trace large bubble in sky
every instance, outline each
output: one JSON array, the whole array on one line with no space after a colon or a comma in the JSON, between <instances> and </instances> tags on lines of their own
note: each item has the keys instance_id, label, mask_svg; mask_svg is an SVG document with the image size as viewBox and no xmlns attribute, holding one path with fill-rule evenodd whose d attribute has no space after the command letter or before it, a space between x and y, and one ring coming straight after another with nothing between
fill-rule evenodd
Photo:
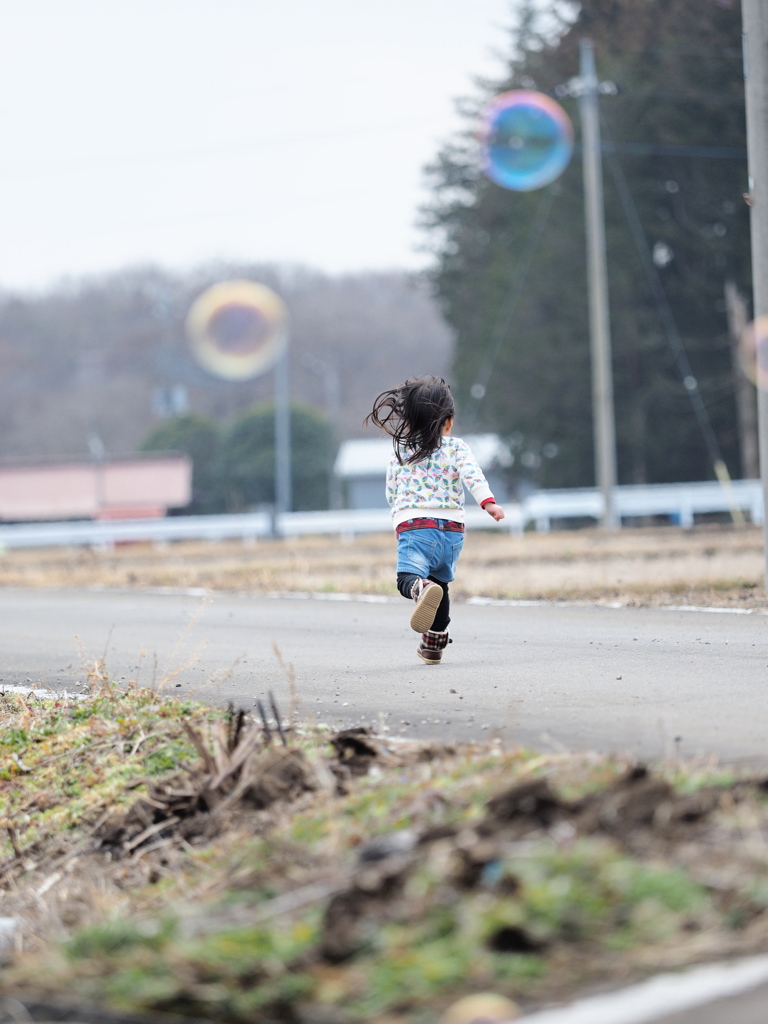
<instances>
[{"instance_id":1,"label":"large bubble in sky","mask_svg":"<svg viewBox=\"0 0 768 1024\"><path fill-rule=\"evenodd\" d=\"M187 315L186 328L192 352L200 365L213 375L226 380L242 381L254 378L268 371L285 350L287 343L287 312L281 299L269 288L256 282L239 280L219 283L207 289L193 303Z\"/></svg>"},{"instance_id":2,"label":"large bubble in sky","mask_svg":"<svg viewBox=\"0 0 768 1024\"><path fill-rule=\"evenodd\" d=\"M558 178L568 164L573 151L573 129L569 117L558 103L542 93L525 90L516 90L496 96L486 107L482 115L481 137L484 173L497 184L514 191L527 191L543 187Z\"/></svg>"}]
</instances>

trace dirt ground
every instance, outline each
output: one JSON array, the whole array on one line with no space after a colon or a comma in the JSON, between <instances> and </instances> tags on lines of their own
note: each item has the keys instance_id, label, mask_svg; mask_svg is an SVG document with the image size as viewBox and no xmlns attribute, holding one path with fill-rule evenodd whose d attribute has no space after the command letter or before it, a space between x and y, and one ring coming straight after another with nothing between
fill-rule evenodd
<instances>
[{"instance_id":1,"label":"dirt ground","mask_svg":"<svg viewBox=\"0 0 768 1024\"><path fill-rule=\"evenodd\" d=\"M689 531L668 527L624 530L616 534L587 530L516 536L490 531L468 532L454 591L457 597L483 596L495 598L614 602L630 605L681 605L765 607L763 541L761 528L718 526L699 526ZM0 554L0 586L41 586L188 587L245 592L312 591L394 594L394 538L387 534L350 538L312 537L251 543L178 543L162 546L128 544L104 551L85 549L12 550Z\"/></svg>"},{"instance_id":2,"label":"dirt ground","mask_svg":"<svg viewBox=\"0 0 768 1024\"><path fill-rule=\"evenodd\" d=\"M765 778L734 775L713 764L645 766L591 754L544 754L501 746L421 744L375 736L363 729L303 732L273 706L258 717L226 713L145 690L116 688L96 668L87 700L47 702L18 694L0 696L0 913L17 922L15 949L0 977L0 1019L94 1021L124 1024L214 1020L245 1024L477 1024L489 1015L455 1016L457 1000L488 990L527 1011L676 966L763 950L768 936L768 808Z\"/></svg>"}]
</instances>

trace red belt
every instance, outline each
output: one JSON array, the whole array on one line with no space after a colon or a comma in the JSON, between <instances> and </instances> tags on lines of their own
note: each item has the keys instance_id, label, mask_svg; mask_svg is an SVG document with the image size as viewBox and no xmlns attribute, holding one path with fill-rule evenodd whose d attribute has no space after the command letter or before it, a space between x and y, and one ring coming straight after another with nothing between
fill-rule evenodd
<instances>
[{"instance_id":1,"label":"red belt","mask_svg":"<svg viewBox=\"0 0 768 1024\"><path fill-rule=\"evenodd\" d=\"M415 518L400 523L396 528L396 534L416 529L434 528L449 532L465 532L465 524L448 520L429 518Z\"/></svg>"}]
</instances>

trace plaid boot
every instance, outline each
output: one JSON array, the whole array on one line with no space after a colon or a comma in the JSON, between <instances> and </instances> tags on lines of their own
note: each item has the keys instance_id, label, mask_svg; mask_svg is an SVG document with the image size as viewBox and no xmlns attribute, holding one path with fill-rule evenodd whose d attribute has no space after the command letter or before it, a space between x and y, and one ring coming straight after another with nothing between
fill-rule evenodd
<instances>
[{"instance_id":1,"label":"plaid boot","mask_svg":"<svg viewBox=\"0 0 768 1024\"><path fill-rule=\"evenodd\" d=\"M442 653L448 643L452 642L449 637L448 630L441 631L435 631L429 630L423 633L421 639L417 652L418 656L426 663L431 665L440 663L442 657Z\"/></svg>"},{"instance_id":2,"label":"plaid boot","mask_svg":"<svg viewBox=\"0 0 768 1024\"><path fill-rule=\"evenodd\" d=\"M411 591L411 596L416 603L416 607L411 615L410 622L411 628L420 633L430 629L444 594L442 587L438 584L431 581L419 578L415 582Z\"/></svg>"}]
</instances>

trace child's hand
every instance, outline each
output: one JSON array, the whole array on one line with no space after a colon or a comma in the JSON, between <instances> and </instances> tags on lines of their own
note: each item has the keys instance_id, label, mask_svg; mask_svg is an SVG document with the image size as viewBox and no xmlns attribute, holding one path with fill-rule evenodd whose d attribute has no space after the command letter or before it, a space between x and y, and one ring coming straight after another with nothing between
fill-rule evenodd
<instances>
[{"instance_id":1,"label":"child's hand","mask_svg":"<svg viewBox=\"0 0 768 1024\"><path fill-rule=\"evenodd\" d=\"M484 505L484 510L497 522L505 518L505 514L502 507L494 502L490 502Z\"/></svg>"}]
</instances>

